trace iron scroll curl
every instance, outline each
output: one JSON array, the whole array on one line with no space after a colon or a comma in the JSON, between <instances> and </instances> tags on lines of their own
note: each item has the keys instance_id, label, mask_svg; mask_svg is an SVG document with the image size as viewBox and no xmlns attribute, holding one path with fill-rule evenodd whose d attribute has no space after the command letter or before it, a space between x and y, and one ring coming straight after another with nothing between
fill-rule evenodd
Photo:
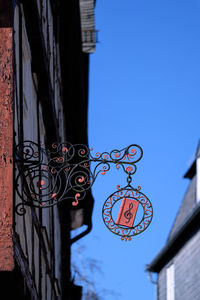
<instances>
[{"instance_id":1,"label":"iron scroll curl","mask_svg":"<svg viewBox=\"0 0 200 300\"><path fill-rule=\"evenodd\" d=\"M106 200L103 207L103 219L107 228L114 233L121 236L121 239L131 239L131 236L135 235L141 232L149 226L153 213L151 204L147 197L137 189L134 189L130 184L132 175L136 172L137 168L136 164L143 157L143 150L138 144L132 144L120 150L116 149L109 152L94 152L94 149L82 144L72 144L68 142L60 143L54 143L49 147L45 147L44 144L38 144L32 141L28 140L18 144L15 148L15 160L17 173L15 181L15 186L17 194L21 201L17 203L15 210L18 215L24 215L26 212L26 206L41 208L47 208L52 207L63 201L69 201L73 207L78 206L80 202L84 200L87 192L93 185L98 175L105 175L110 169L112 165L118 170L122 169L128 178L128 186L122 189L119 189ZM116 227L111 216L107 214L110 208L109 205L113 206L119 199L115 200L116 195L123 195L123 193L136 200L141 204L144 210L144 215L142 220L138 225L133 228Z\"/></svg>"},{"instance_id":2,"label":"iron scroll curl","mask_svg":"<svg viewBox=\"0 0 200 300\"><path fill-rule=\"evenodd\" d=\"M143 232L150 224L152 220L153 216L153 209L152 205L150 201L145 194L140 191L141 187L139 185L137 189L134 189L129 183L126 187L122 188L118 185L116 191L108 197L104 203L102 211L102 216L105 226L113 233L121 237L121 240L130 241L132 237L137 235ZM117 223L114 219L112 211L113 211L114 206L124 198L127 198L132 200L138 202L141 207L142 207L143 211L142 217L136 225L132 226L121 225Z\"/></svg>"}]
</instances>

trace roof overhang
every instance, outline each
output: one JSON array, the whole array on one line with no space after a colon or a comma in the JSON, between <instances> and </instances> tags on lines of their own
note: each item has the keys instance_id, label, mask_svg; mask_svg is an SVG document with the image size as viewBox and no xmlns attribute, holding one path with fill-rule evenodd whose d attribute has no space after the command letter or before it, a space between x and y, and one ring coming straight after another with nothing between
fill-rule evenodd
<instances>
[{"instance_id":1,"label":"roof overhang","mask_svg":"<svg viewBox=\"0 0 200 300\"><path fill-rule=\"evenodd\" d=\"M174 235L171 240L169 240L163 248L150 264L149 263L146 267L146 271L154 272L158 273L172 258L189 239L200 229L200 202L191 213L188 217L183 225Z\"/></svg>"}]
</instances>

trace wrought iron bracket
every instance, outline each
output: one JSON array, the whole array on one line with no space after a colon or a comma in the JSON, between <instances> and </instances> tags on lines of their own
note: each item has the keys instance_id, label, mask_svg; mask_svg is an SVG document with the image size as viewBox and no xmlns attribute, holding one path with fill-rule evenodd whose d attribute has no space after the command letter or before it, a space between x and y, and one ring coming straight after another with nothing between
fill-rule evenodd
<instances>
[{"instance_id":1,"label":"wrought iron bracket","mask_svg":"<svg viewBox=\"0 0 200 300\"><path fill-rule=\"evenodd\" d=\"M127 186L121 188L118 184L117 190L107 198L103 205L102 214L103 220L107 228L113 233L121 237L121 240L131 240L133 236L140 234L150 225L153 215L153 208L151 203L145 194L140 191L141 187L135 188L131 186L132 176L137 170L136 163L142 158L143 154L142 148L136 144L130 145L120 150L115 149L110 152L99 152L93 153L93 148L89 148L85 145L81 144L77 144L73 145L67 142L63 143L53 143L51 147L47 148L32 141L25 141L15 147L15 161L17 165L17 175L15 181L16 192L22 201L15 206L16 213L23 216L26 212L25 206L41 208L48 208L66 200L73 206L77 206L85 198L87 191L91 188L99 174L104 175L109 171L112 164L118 169L122 169L127 177ZM139 211L140 218L137 218L139 206ZM116 211L119 212L116 218Z\"/></svg>"},{"instance_id":2,"label":"wrought iron bracket","mask_svg":"<svg viewBox=\"0 0 200 300\"><path fill-rule=\"evenodd\" d=\"M101 153L97 152L93 154L93 148L89 148L85 145L81 144L77 144L73 145L68 142L62 143L53 143L49 149L32 141L25 141L16 146L15 151L15 161L18 167L18 172L15 181L16 192L22 201L16 205L16 212L22 216L26 211L24 206L28 206L42 208L46 208L51 207L65 200L71 200L72 206L77 206L84 198L87 191L91 188L99 174L104 175L110 170L112 164L118 169L122 168L126 175L131 176L136 172L136 163L142 158L143 154L142 148L139 145L133 144L121 150L113 150L110 152L105 152Z\"/></svg>"}]
</instances>

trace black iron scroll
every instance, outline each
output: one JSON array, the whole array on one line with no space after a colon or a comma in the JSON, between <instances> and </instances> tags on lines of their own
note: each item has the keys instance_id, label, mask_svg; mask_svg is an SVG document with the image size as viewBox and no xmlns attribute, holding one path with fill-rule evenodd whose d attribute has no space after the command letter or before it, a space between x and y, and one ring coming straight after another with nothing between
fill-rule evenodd
<instances>
[{"instance_id":1,"label":"black iron scroll","mask_svg":"<svg viewBox=\"0 0 200 300\"><path fill-rule=\"evenodd\" d=\"M22 201L16 205L16 214L23 215L26 211L25 206L44 208L51 207L63 201L71 201L73 206L77 206L85 197L87 191L91 188L99 174L104 175L109 171L112 164L118 169L122 169L128 177L130 182L131 177L137 170L136 164L143 156L142 148L138 144L133 144L121 150L113 150L110 152L105 152L101 153L97 152L93 154L94 150L82 144L77 144L73 145L67 142L63 143L53 143L49 149L32 141L25 141L15 147L15 151L16 161L19 171L16 177L15 183L17 193ZM108 223L105 214L109 210L105 206L108 202L104 202L103 217L105 223L108 228L115 233L111 228L111 222ZM130 203L129 209L126 213L127 220L131 218L132 203ZM127 189L138 192L128 184ZM138 197L135 197L142 204Z\"/></svg>"}]
</instances>

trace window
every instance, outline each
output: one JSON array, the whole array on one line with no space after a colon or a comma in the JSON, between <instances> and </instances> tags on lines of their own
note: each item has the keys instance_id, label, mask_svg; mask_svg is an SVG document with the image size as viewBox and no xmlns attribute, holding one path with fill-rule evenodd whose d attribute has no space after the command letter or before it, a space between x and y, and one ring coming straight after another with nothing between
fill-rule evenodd
<instances>
[{"instance_id":1,"label":"window","mask_svg":"<svg viewBox=\"0 0 200 300\"><path fill-rule=\"evenodd\" d=\"M175 279L174 272L175 274L174 269L174 264L173 264L169 266L166 271L167 281L167 300L175 300Z\"/></svg>"}]
</instances>

